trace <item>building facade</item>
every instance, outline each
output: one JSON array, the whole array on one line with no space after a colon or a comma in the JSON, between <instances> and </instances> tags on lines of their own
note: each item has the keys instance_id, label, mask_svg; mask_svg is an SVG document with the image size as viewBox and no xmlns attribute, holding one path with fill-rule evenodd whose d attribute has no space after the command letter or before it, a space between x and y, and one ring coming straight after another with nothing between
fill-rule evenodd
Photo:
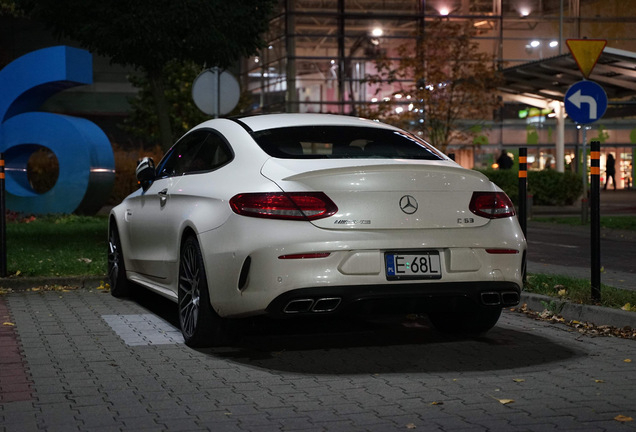
<instances>
[{"instance_id":1,"label":"building facade","mask_svg":"<svg viewBox=\"0 0 636 432\"><path fill-rule=\"evenodd\" d=\"M242 86L253 95L251 112L308 112L356 114L356 105L372 104L380 99L394 97L394 90L389 84L378 94L365 79L374 69L374 63L378 56L395 57L395 47L410 41L414 43L420 29L435 20L468 22L474 27L479 49L491 55L498 69L502 71L521 65L570 54L565 42L569 39L605 39L609 48L636 53L636 10L628 1L612 0L281 0L278 14L272 19L266 46L258 55L243 61L241 78ZM454 143L450 149L463 166L490 167L503 147L514 155L518 147L527 145L532 170L555 167L556 118L554 110L530 105L523 99L505 98L505 104L493 115L486 113L480 124L480 140ZM564 136L565 143L564 164L566 169L580 170L584 134L587 141L596 138L602 141L603 157L611 153L617 158L617 179L620 187L630 187L633 174L634 145L636 140L636 100L628 87L624 95L610 100L611 110L599 121L587 126L578 125L566 118Z\"/></svg>"}]
</instances>

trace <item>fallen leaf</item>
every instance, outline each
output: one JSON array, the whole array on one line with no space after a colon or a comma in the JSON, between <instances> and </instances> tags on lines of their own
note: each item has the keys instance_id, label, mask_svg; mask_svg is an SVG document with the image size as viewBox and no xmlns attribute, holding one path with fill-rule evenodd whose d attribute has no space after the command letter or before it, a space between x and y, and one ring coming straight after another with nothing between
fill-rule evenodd
<instances>
[{"instance_id":1,"label":"fallen leaf","mask_svg":"<svg viewBox=\"0 0 636 432\"><path fill-rule=\"evenodd\" d=\"M79 258L76 260L82 262L87 263L87 264L92 262L92 260L88 258Z\"/></svg>"},{"instance_id":2,"label":"fallen leaf","mask_svg":"<svg viewBox=\"0 0 636 432\"><path fill-rule=\"evenodd\" d=\"M445 403L440 401L439 401L435 401L430 404L432 405L442 405Z\"/></svg>"},{"instance_id":3,"label":"fallen leaf","mask_svg":"<svg viewBox=\"0 0 636 432\"><path fill-rule=\"evenodd\" d=\"M409 429L415 429L416 427L416 425L412 423L410 423L406 425L406 428Z\"/></svg>"},{"instance_id":4,"label":"fallen leaf","mask_svg":"<svg viewBox=\"0 0 636 432\"><path fill-rule=\"evenodd\" d=\"M604 383L604 380L598 379L596 379L595 382L598 383Z\"/></svg>"},{"instance_id":5,"label":"fallen leaf","mask_svg":"<svg viewBox=\"0 0 636 432\"><path fill-rule=\"evenodd\" d=\"M623 307L621 307L622 310L627 311L631 311L632 309L632 307L630 303L625 304Z\"/></svg>"},{"instance_id":6,"label":"fallen leaf","mask_svg":"<svg viewBox=\"0 0 636 432\"><path fill-rule=\"evenodd\" d=\"M6 326L15 326L15 324L10 322L4 322L3 325Z\"/></svg>"},{"instance_id":7,"label":"fallen leaf","mask_svg":"<svg viewBox=\"0 0 636 432\"><path fill-rule=\"evenodd\" d=\"M518 383L525 382L525 379L513 379L513 381Z\"/></svg>"},{"instance_id":8,"label":"fallen leaf","mask_svg":"<svg viewBox=\"0 0 636 432\"><path fill-rule=\"evenodd\" d=\"M633 418L627 416L621 415L619 415L615 417L614 420L621 422L629 422L633 421Z\"/></svg>"},{"instance_id":9,"label":"fallen leaf","mask_svg":"<svg viewBox=\"0 0 636 432\"><path fill-rule=\"evenodd\" d=\"M516 402L512 399L500 399L493 397L495 396L489 396L496 400L500 403L504 405L505 405Z\"/></svg>"},{"instance_id":10,"label":"fallen leaf","mask_svg":"<svg viewBox=\"0 0 636 432\"><path fill-rule=\"evenodd\" d=\"M633 361L630 359L625 359L624 362L626 363L630 363Z\"/></svg>"}]
</instances>

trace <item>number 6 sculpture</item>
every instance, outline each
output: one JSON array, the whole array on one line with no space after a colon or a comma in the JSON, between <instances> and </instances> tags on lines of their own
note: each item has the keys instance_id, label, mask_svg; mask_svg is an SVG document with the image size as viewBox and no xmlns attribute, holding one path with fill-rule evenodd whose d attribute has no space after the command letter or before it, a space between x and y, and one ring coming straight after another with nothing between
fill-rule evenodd
<instances>
[{"instance_id":1,"label":"number 6 sculpture","mask_svg":"<svg viewBox=\"0 0 636 432\"><path fill-rule=\"evenodd\" d=\"M48 98L61 91L73 87L92 83L92 55L87 51L65 46L58 46L34 51L15 60L0 71L0 152L4 153L6 170L6 208L18 212L39 214L54 213L96 213L106 201L114 183L115 171L112 147L104 132L95 124L85 119L63 115L37 111ZM32 154L44 146L56 156L59 166L59 173L55 186L43 193L36 192L30 184L27 173L27 164Z\"/></svg>"}]
</instances>

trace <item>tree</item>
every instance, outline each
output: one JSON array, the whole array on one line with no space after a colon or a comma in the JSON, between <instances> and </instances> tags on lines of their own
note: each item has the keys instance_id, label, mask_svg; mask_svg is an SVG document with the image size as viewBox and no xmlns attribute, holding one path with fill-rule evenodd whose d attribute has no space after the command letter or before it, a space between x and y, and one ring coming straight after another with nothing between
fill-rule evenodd
<instances>
[{"instance_id":1,"label":"tree","mask_svg":"<svg viewBox=\"0 0 636 432\"><path fill-rule=\"evenodd\" d=\"M19 11L17 11L15 3L13 0L0 0L0 16L18 16L20 15Z\"/></svg>"},{"instance_id":2,"label":"tree","mask_svg":"<svg viewBox=\"0 0 636 432\"><path fill-rule=\"evenodd\" d=\"M210 118L195 106L192 96L192 85L194 80L201 71L201 67L192 62L185 62L171 61L164 67L163 80L166 89L164 93L167 104L170 108L170 126L173 135L177 138L196 125ZM122 128L132 136L136 137L146 145L157 145L160 141L157 113L155 107L152 88L146 74L134 74L128 77L130 82L138 89L136 96L130 100L132 110L130 114L124 121Z\"/></svg>"},{"instance_id":3,"label":"tree","mask_svg":"<svg viewBox=\"0 0 636 432\"><path fill-rule=\"evenodd\" d=\"M109 57L113 63L137 67L146 75L151 87L156 110L162 147L166 150L174 141L170 123L170 109L165 96L166 91L164 70L170 62L193 62L201 66L226 68L241 57L252 55L263 46L262 35L268 26L269 18L276 0L238 0L231 2L224 0L109 0L105 1L67 0L15 0L16 5L33 18L40 20L51 29L56 36L70 38L79 42L82 47L92 52Z\"/></svg>"},{"instance_id":4,"label":"tree","mask_svg":"<svg viewBox=\"0 0 636 432\"><path fill-rule=\"evenodd\" d=\"M392 97L386 97L378 104L367 106L364 115L375 117L421 134L433 145L445 153L450 142L466 142L474 134L475 128L461 128L462 121L491 118L493 110L501 104L496 89L501 77L495 68L494 56L481 51L475 37L476 30L471 22L462 23L438 19L427 23L418 34L415 42L398 46L396 52L399 59L396 64L386 55L376 60L375 64L377 72L367 77L367 82L376 86L378 95L388 83L393 88Z\"/></svg>"},{"instance_id":5,"label":"tree","mask_svg":"<svg viewBox=\"0 0 636 432\"><path fill-rule=\"evenodd\" d=\"M164 69L164 80L167 90L165 94L167 102L171 108L170 113L171 129L174 136L178 138L184 134L194 126L212 117L205 114L195 105L192 95L192 86L195 79L201 72L201 67L192 62L182 62L172 61ZM153 99L152 89L148 80L144 74L133 74L127 78L138 90L137 95L129 100L132 107L131 112L124 121L122 129L146 145L151 147L157 145L160 141L157 117ZM234 110L227 114L229 116L238 115L251 107L252 100L251 95L248 91L244 91L240 96L238 103Z\"/></svg>"}]
</instances>

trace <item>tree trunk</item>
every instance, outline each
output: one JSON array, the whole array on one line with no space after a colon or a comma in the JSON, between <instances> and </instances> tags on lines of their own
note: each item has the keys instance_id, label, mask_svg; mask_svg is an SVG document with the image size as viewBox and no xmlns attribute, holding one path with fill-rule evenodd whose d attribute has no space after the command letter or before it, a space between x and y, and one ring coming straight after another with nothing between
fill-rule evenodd
<instances>
[{"instance_id":1,"label":"tree trunk","mask_svg":"<svg viewBox=\"0 0 636 432\"><path fill-rule=\"evenodd\" d=\"M163 78L161 71L149 71L147 72L154 100L158 123L160 142L163 152L167 151L173 144L172 128L171 127L169 107L165 96Z\"/></svg>"}]
</instances>

